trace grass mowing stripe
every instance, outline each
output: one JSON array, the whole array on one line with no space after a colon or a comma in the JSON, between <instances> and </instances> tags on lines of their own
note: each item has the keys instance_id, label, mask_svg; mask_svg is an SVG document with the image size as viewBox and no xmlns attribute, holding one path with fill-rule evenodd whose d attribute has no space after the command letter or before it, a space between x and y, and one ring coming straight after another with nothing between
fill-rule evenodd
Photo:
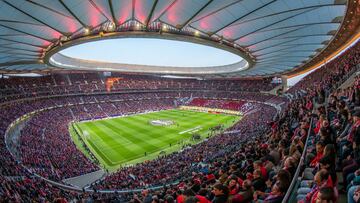
<instances>
[{"instance_id":1,"label":"grass mowing stripe","mask_svg":"<svg viewBox=\"0 0 360 203\"><path fill-rule=\"evenodd\" d=\"M204 112L200 112L181 110L163 110L165 111L154 112L102 120L85 122L89 125L83 125L86 123L80 123L80 126L83 131L89 131L91 135L89 136L93 143L97 147L92 147L102 152L95 151L94 153L99 154L103 153L112 158L117 164L130 163L136 163L141 162L147 159L152 159L156 157L159 151L164 150L168 153L179 150L182 146L177 144L180 140L188 140L193 144L197 142L190 141L193 132L201 134L202 140L208 133L210 128L222 123L228 127L235 120L239 119L239 117L219 114L211 114ZM170 120L175 122L175 125L165 126L155 126L150 124L150 120ZM179 133L190 129L189 133L179 134ZM190 131L200 125L201 129ZM144 152L148 152L148 156L144 157ZM172 147L168 148L171 142Z\"/></svg>"},{"instance_id":2,"label":"grass mowing stripe","mask_svg":"<svg viewBox=\"0 0 360 203\"><path fill-rule=\"evenodd\" d=\"M129 126L124 125L120 128L115 125L114 121L108 120L109 121L103 124L118 131L123 132L127 139L131 140L130 141L139 145L139 144L143 146L144 147L155 147L145 141L141 139L136 136L131 135L131 133L140 133L138 132L132 128L127 127ZM126 132L124 129L121 129L124 128L126 128ZM137 125L136 127L138 127Z\"/></svg>"},{"instance_id":3,"label":"grass mowing stripe","mask_svg":"<svg viewBox=\"0 0 360 203\"><path fill-rule=\"evenodd\" d=\"M105 153L96 146L92 141L92 140L85 137L83 138L85 138L85 142L90 145L90 149L91 149L96 152L94 153L93 153L98 159L101 163L106 164L105 167L106 165L108 166L112 166L113 164L111 160L107 157ZM84 127L84 129L90 130L88 128ZM83 134L82 136L84 136Z\"/></svg>"},{"instance_id":4,"label":"grass mowing stripe","mask_svg":"<svg viewBox=\"0 0 360 203\"><path fill-rule=\"evenodd\" d=\"M93 143L99 150L104 151L102 150L111 151L111 153L105 153L107 154L102 153L106 158L112 162L116 162L117 161L113 159L116 158L116 154L118 156L123 156L117 151L113 150L110 143L108 142L112 142L114 141L120 145L122 145L119 143L115 141L117 140L115 140L100 128L96 125L91 125L91 127L90 128L90 123L86 123L87 129L92 132L94 132L90 135L94 135L102 140L103 140L103 142L99 142Z\"/></svg>"}]
</instances>

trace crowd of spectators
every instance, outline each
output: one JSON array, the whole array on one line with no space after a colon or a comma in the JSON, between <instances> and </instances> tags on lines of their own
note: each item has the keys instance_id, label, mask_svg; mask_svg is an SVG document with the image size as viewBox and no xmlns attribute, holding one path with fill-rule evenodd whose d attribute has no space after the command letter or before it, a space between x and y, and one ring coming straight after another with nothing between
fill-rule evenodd
<instances>
[{"instance_id":1,"label":"crowd of spectators","mask_svg":"<svg viewBox=\"0 0 360 203\"><path fill-rule=\"evenodd\" d=\"M73 120L84 120L146 111L173 108L173 99L180 96L188 97L192 95L201 96L211 95L209 93L193 92L186 92L172 93L160 92L158 93L126 94L96 95L63 97L32 100L24 100L5 104L1 106L2 113L1 134L4 135L7 126L17 118L27 113L37 110L55 106L60 107L45 111L42 111L31 117L22 130L19 144L8 143L17 149L16 157L31 171L49 179L59 181L66 178L83 174L98 169L94 164L83 156L75 147L70 138L67 123ZM25 184L24 189L30 187L32 188L36 179L30 175L28 171L23 169L16 160L11 157L5 146L4 140L1 140L2 145L1 149L4 153L3 167L2 171L4 176L3 181L4 190L15 187L7 186L15 183L19 185ZM16 199L21 197L8 193L2 193ZM49 193L53 190L58 191L56 188L50 186ZM237 95L233 94L234 98L241 96L242 94ZM50 195L42 191L43 195ZM257 96L251 95L254 100ZM259 95L260 100L265 98ZM155 97L158 102L153 102ZM59 193L55 191L52 195ZM40 194L39 197L46 198ZM46 185L44 182L39 185Z\"/></svg>"},{"instance_id":2,"label":"crowd of spectators","mask_svg":"<svg viewBox=\"0 0 360 203\"><path fill-rule=\"evenodd\" d=\"M272 83L270 79L242 80L206 80L174 79L170 79L146 76L128 76L115 73L110 77L106 77L99 73L78 73L74 74L59 74L30 78L15 77L11 78L0 78L0 102L8 101L23 98L34 96L42 96L68 94L89 93L96 93L108 91L115 92L120 92L134 90L173 90L177 91L182 90L196 90L219 91L232 91L253 92L268 91L274 88L276 85ZM107 81L116 78L110 87L107 87Z\"/></svg>"},{"instance_id":3,"label":"crowd of spectators","mask_svg":"<svg viewBox=\"0 0 360 203\"><path fill-rule=\"evenodd\" d=\"M206 141L183 150L157 159L121 169L92 186L96 191L91 193L60 190L33 176L27 169L20 166L22 162L34 171L49 178L58 179L84 173L76 168L89 164L89 171L97 169L95 165L77 155L75 160L70 157L63 158L60 152L73 153L74 145L68 145L68 139L61 140L66 134L53 133L47 128L62 120L54 120L53 124L47 120L50 126L43 123L45 118L54 118L45 111L32 118L20 137L20 146L16 146L20 153L15 157L19 156L24 159L20 162L14 159L6 148L4 135L7 128L16 118L32 111L53 106L64 106L53 110L60 119L84 119L114 115L130 108L133 104L128 100L136 98L134 104L135 112L139 106L143 106L143 110L148 110L153 104L146 105L146 97L168 100L165 106L174 104L170 102L179 97L200 98L244 98L249 100L285 102L272 96L253 93L218 91L206 86L210 91L192 91L181 88L176 92L144 93L144 97L137 94L113 94L63 97L23 100L1 105L0 124L0 148L2 155L0 159L0 200L17 202L72 201L93 201L97 200L117 202L131 201L136 202L214 202L281 202L295 174L304 146L309 146L305 162L307 167L302 176L303 180L297 194L298 202L314 202L318 200L336 201L339 193L346 192L348 202L358 202L360 191L359 181L360 117L359 105L360 97L358 76L352 86L343 90L335 90L334 81L342 81L359 61L359 45L356 45L339 58L311 74L289 92L296 95L277 118L273 120L276 111L273 107L262 105L245 115L243 119L222 134L211 137ZM73 86L85 92L88 83L92 88L99 89L100 84L91 82L75 83L78 78L87 78L83 73L79 76L68 76L62 81L51 75L51 81L78 84ZM145 189L140 193L121 193L104 194L97 190L144 188L163 185L173 183L156 191ZM26 162L31 160L31 154L45 160L45 155L37 152L36 145L40 151L47 150L47 155L54 155L53 159L40 163L45 165L34 165ZM341 171L343 178L342 187L337 189L338 179L335 171ZM66 145L59 151L48 149L54 145ZM39 86L50 81L43 78L41 82L34 79ZM32 92L25 97L39 95L39 91ZM61 167L67 162L74 166ZM42 137L50 139L45 142ZM25 84L35 84L34 81ZM68 170L74 167L74 171Z\"/></svg>"},{"instance_id":4,"label":"crowd of spectators","mask_svg":"<svg viewBox=\"0 0 360 203\"><path fill-rule=\"evenodd\" d=\"M306 92L312 92L312 94L316 94L319 99L321 104L324 100L327 92L331 89L337 85L337 83L343 81L344 77L350 77L346 73L350 73L358 67L356 67L360 62L360 43L357 43L342 54L341 57L338 57L327 63L322 67L316 70L304 78L288 90L287 93L296 94L300 94L305 91Z\"/></svg>"}]
</instances>

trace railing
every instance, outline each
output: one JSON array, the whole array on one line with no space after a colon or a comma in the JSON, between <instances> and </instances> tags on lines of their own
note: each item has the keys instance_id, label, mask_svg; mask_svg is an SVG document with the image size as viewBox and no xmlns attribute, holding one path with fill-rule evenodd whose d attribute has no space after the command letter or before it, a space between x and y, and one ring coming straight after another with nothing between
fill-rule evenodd
<instances>
[{"instance_id":1,"label":"railing","mask_svg":"<svg viewBox=\"0 0 360 203\"><path fill-rule=\"evenodd\" d=\"M311 130L311 128L313 124L313 119L311 118L310 126L307 137L303 152L301 157L296 171L294 175L293 179L287 192L285 195L283 200L282 203L286 203L290 201L290 199L289 199L296 183L298 181L300 172L302 167L303 167L304 163L305 156L307 155L308 141L310 136ZM327 96L331 95L328 93L331 92L335 90L341 86L351 75L360 70L360 64L357 64L354 68L342 77L339 82L338 82L328 90L327 94Z\"/></svg>"},{"instance_id":2,"label":"railing","mask_svg":"<svg viewBox=\"0 0 360 203\"><path fill-rule=\"evenodd\" d=\"M298 180L301 169L304 164L305 156L307 155L307 151L308 143L310 136L312 128L313 122L313 118L311 118L310 123L310 127L307 134L307 138L305 143L306 143L303 150L302 155L298 164L298 166L291 183L287 191L287 192L284 197L282 203L288 203L290 199L290 196L293 191L295 185Z\"/></svg>"},{"instance_id":3,"label":"railing","mask_svg":"<svg viewBox=\"0 0 360 203\"><path fill-rule=\"evenodd\" d=\"M353 69L347 73L347 74L342 77L342 81L341 79L340 81L336 83L336 88L342 87L340 86L349 79L355 72L360 71L360 64L357 64L354 69ZM344 79L345 78L347 79Z\"/></svg>"}]
</instances>

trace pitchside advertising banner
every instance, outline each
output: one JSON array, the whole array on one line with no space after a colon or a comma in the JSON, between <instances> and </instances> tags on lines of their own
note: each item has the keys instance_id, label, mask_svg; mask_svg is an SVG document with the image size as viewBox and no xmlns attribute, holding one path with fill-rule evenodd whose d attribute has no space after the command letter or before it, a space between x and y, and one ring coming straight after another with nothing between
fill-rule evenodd
<instances>
[{"instance_id":1,"label":"pitchside advertising banner","mask_svg":"<svg viewBox=\"0 0 360 203\"><path fill-rule=\"evenodd\" d=\"M211 108L202 107L190 106L180 106L179 109L186 110L190 110L202 112L217 114L222 113L234 115L242 115L242 113L238 111L227 110L223 109Z\"/></svg>"}]
</instances>

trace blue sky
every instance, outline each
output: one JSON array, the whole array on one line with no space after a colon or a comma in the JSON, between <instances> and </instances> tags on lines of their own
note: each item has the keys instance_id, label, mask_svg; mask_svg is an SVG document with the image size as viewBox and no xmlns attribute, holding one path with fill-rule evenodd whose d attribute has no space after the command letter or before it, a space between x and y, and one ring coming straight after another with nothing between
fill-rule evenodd
<instances>
[{"instance_id":1,"label":"blue sky","mask_svg":"<svg viewBox=\"0 0 360 203\"><path fill-rule=\"evenodd\" d=\"M134 38L125 38L123 39L111 39L87 43L71 47L62 51L63 54L69 56L77 58L102 61L133 64L150 65L174 66L193 67L200 67L222 65L235 63L240 61L242 58L229 52L219 49L207 46L186 42L168 40L158 39Z\"/></svg>"}]
</instances>

